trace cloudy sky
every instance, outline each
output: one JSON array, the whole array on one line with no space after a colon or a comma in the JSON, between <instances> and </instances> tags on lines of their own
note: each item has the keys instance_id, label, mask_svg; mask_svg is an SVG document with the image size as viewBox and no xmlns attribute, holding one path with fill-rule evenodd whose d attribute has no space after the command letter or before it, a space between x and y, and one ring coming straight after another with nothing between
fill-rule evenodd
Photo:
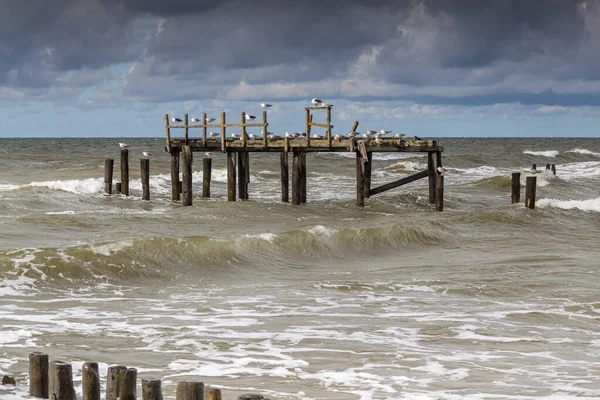
<instances>
[{"instance_id":1,"label":"cloudy sky","mask_svg":"<svg viewBox=\"0 0 600 400\"><path fill-rule=\"evenodd\" d=\"M443 136L600 136L600 0L366 0L0 0L0 137L53 136L164 136L163 114L199 116L203 111L214 116L225 110L230 119L240 119L240 112L260 113L260 101L275 104L269 115L271 130L277 132L302 130L305 107L314 96L334 104L334 132L346 133L357 119L361 129L389 129L426 137Z\"/></svg>"}]
</instances>

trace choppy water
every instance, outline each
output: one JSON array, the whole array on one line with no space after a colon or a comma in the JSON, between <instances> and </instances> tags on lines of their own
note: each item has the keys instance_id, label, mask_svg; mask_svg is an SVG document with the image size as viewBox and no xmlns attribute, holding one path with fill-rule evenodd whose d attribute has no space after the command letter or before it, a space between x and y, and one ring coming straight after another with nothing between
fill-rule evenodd
<instances>
[{"instance_id":1,"label":"choppy water","mask_svg":"<svg viewBox=\"0 0 600 400\"><path fill-rule=\"evenodd\" d=\"M444 213L430 211L425 180L371 198L364 209L354 207L354 158L344 154L308 154L308 205L280 204L278 155L251 155L250 202L227 203L225 159L219 152L213 156L213 195L209 201L196 196L192 208L170 202L169 155L163 152L164 139L130 139L131 197L102 195L104 158L114 157L117 177L120 139L3 139L0 148L0 375L11 374L19 380L16 388L0 386L1 399L26 399L28 354L35 350L74 364L76 386L81 384L80 367L84 361L99 361L103 377L109 365L118 363L138 368L138 377L161 377L166 398L173 398L176 381L194 379L221 386L226 400L248 390L283 399L600 399L600 266L598 244L600 232L600 140L591 139L441 139L447 169ZM556 164L558 175L538 174L537 210L510 204L510 172L528 170L533 162L543 169L547 163ZM421 154L374 155L374 186L426 168L426 157ZM151 164L151 202L142 202L137 157L146 150L155 152ZM201 194L201 155L197 153L194 168L195 195Z\"/></svg>"}]
</instances>

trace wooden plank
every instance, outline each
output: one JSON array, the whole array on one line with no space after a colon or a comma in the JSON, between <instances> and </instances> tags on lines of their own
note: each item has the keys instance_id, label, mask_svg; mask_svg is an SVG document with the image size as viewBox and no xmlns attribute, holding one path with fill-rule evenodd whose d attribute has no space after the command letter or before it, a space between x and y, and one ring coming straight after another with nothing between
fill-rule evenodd
<instances>
[{"instance_id":1,"label":"wooden plank","mask_svg":"<svg viewBox=\"0 0 600 400\"><path fill-rule=\"evenodd\" d=\"M352 127L350 131L351 132L352 132L356 131L357 127L358 129L359 121L355 121L355 122Z\"/></svg>"},{"instance_id":2,"label":"wooden plank","mask_svg":"<svg viewBox=\"0 0 600 400\"><path fill-rule=\"evenodd\" d=\"M312 116L309 109L307 107L306 112L306 146L309 147L310 145L310 131L312 119Z\"/></svg>"},{"instance_id":3,"label":"wooden plank","mask_svg":"<svg viewBox=\"0 0 600 400\"><path fill-rule=\"evenodd\" d=\"M409 176L390 183L379 186L370 190L370 195L372 196L386 191L395 188L412 182L426 177L429 175L429 171L425 170Z\"/></svg>"},{"instance_id":4,"label":"wooden plank","mask_svg":"<svg viewBox=\"0 0 600 400\"><path fill-rule=\"evenodd\" d=\"M330 130L330 128L333 128L333 125L327 124L318 123L314 122L309 122L309 125L312 126L324 128Z\"/></svg>"},{"instance_id":5,"label":"wooden plank","mask_svg":"<svg viewBox=\"0 0 600 400\"><path fill-rule=\"evenodd\" d=\"M48 380L49 362L48 355L40 352L33 352L29 354L29 392L32 397L48 398L49 384Z\"/></svg>"},{"instance_id":6,"label":"wooden plank","mask_svg":"<svg viewBox=\"0 0 600 400\"><path fill-rule=\"evenodd\" d=\"M99 373L99 367L97 362L85 362L82 367L82 400L101 400L101 387Z\"/></svg>"},{"instance_id":7,"label":"wooden plank","mask_svg":"<svg viewBox=\"0 0 600 400\"><path fill-rule=\"evenodd\" d=\"M304 204L307 200L307 183L306 174L307 170L306 165L306 157L307 153L303 151L300 154L300 167L301 165L300 174L300 183L301 195L300 202Z\"/></svg>"},{"instance_id":8,"label":"wooden plank","mask_svg":"<svg viewBox=\"0 0 600 400\"><path fill-rule=\"evenodd\" d=\"M220 128L223 124L218 123L216 124L207 124L203 125L199 124L184 126L186 125L168 125L167 127L170 129L183 129L188 128L192 129L201 128ZM242 124L226 124L226 127L240 127L244 126L249 127L262 127L264 123L246 123Z\"/></svg>"},{"instance_id":9,"label":"wooden plank","mask_svg":"<svg viewBox=\"0 0 600 400\"><path fill-rule=\"evenodd\" d=\"M333 107L331 106L324 107L322 106L314 106L312 107L305 107L305 110L325 110L330 109Z\"/></svg>"},{"instance_id":10,"label":"wooden plank","mask_svg":"<svg viewBox=\"0 0 600 400\"><path fill-rule=\"evenodd\" d=\"M331 124L331 108L328 108L327 113L327 138L329 146L330 148L332 144L332 130L333 126Z\"/></svg>"},{"instance_id":11,"label":"wooden plank","mask_svg":"<svg viewBox=\"0 0 600 400\"><path fill-rule=\"evenodd\" d=\"M439 174L436 178L436 186L435 203L435 207L436 211L443 211L444 207L444 202L443 198L444 190L444 176Z\"/></svg>"}]
</instances>

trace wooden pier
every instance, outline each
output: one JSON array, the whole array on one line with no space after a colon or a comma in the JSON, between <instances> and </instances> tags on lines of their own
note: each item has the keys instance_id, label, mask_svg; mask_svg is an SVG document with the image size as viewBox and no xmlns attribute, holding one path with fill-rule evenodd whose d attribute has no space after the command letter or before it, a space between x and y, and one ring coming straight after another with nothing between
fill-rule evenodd
<instances>
[{"instance_id":1,"label":"wooden pier","mask_svg":"<svg viewBox=\"0 0 600 400\"><path fill-rule=\"evenodd\" d=\"M221 113L219 123L209 123L216 119L208 119L204 112L201 119L194 118L195 123L191 123L188 114L174 123L168 114L164 116L166 135L165 149L171 157L172 201L179 201L181 192L183 206L192 206L192 173L193 153L223 152L227 156L228 201L248 200L250 153L280 153L282 202L289 202L289 181L288 154L292 152L292 205L306 204L306 154L313 152L350 152L356 154L356 206L364 206L366 198L426 177L429 185L429 203L439 211L443 210L443 175L441 171L443 147L435 140L410 139L379 134L370 137L356 132L359 122L355 122L348 135L333 134L331 120L332 106L305 108L306 120L305 132L283 137L268 132L267 111L263 111L261 122L247 122L257 119L241 113L241 123L228 123L226 113ZM428 155L428 169L375 188L371 188L372 154L384 152L422 152ZM204 161L203 197L210 197L210 162ZM313 120L316 114L325 112L325 123L320 123ZM261 128L261 135L248 134L247 128ZM325 129L325 134L313 134L312 127ZM228 135L228 131L234 128L240 131ZM201 131L200 135L193 135L192 131ZM181 130L182 135L175 135L176 130ZM183 181L179 182L180 167ZM209 134L208 129L216 130Z\"/></svg>"}]
</instances>

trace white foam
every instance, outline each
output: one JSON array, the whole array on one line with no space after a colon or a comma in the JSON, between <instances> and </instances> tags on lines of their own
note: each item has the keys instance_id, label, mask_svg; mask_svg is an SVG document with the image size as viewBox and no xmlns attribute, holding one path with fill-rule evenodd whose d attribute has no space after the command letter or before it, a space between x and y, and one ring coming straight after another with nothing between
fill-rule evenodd
<instances>
[{"instance_id":1,"label":"white foam","mask_svg":"<svg viewBox=\"0 0 600 400\"><path fill-rule=\"evenodd\" d=\"M546 207L551 207L565 209L578 209L583 211L587 211L600 212L600 198L589 199L583 200L564 200L543 198L536 201L536 205L543 208Z\"/></svg>"},{"instance_id":2,"label":"white foam","mask_svg":"<svg viewBox=\"0 0 600 400\"><path fill-rule=\"evenodd\" d=\"M322 225L318 225L306 230L310 233L316 236L321 236L330 237L336 233L339 232L335 229L328 228Z\"/></svg>"},{"instance_id":3,"label":"white foam","mask_svg":"<svg viewBox=\"0 0 600 400\"><path fill-rule=\"evenodd\" d=\"M58 180L36 182L31 182L29 186L36 187L44 187L56 190L61 190L77 194L94 195L103 193L104 187L103 178L90 178L86 179Z\"/></svg>"},{"instance_id":4,"label":"white foam","mask_svg":"<svg viewBox=\"0 0 600 400\"><path fill-rule=\"evenodd\" d=\"M20 188L20 186L19 185L7 184L0 184L0 191L7 191L14 190Z\"/></svg>"},{"instance_id":5,"label":"white foam","mask_svg":"<svg viewBox=\"0 0 600 400\"><path fill-rule=\"evenodd\" d=\"M586 149L576 148L576 149L565 151L565 153L576 153L595 156L600 157L600 153L591 151Z\"/></svg>"},{"instance_id":6,"label":"white foam","mask_svg":"<svg viewBox=\"0 0 600 400\"><path fill-rule=\"evenodd\" d=\"M559 151L555 150L539 151L526 150L522 153L527 154L539 156L553 158L558 156L559 155Z\"/></svg>"},{"instance_id":7,"label":"white foam","mask_svg":"<svg viewBox=\"0 0 600 400\"><path fill-rule=\"evenodd\" d=\"M127 240L119 242L112 243L108 243L100 245L94 245L90 246L90 250L95 253L100 255L109 256L122 250L126 248L134 246L133 240Z\"/></svg>"}]
</instances>

